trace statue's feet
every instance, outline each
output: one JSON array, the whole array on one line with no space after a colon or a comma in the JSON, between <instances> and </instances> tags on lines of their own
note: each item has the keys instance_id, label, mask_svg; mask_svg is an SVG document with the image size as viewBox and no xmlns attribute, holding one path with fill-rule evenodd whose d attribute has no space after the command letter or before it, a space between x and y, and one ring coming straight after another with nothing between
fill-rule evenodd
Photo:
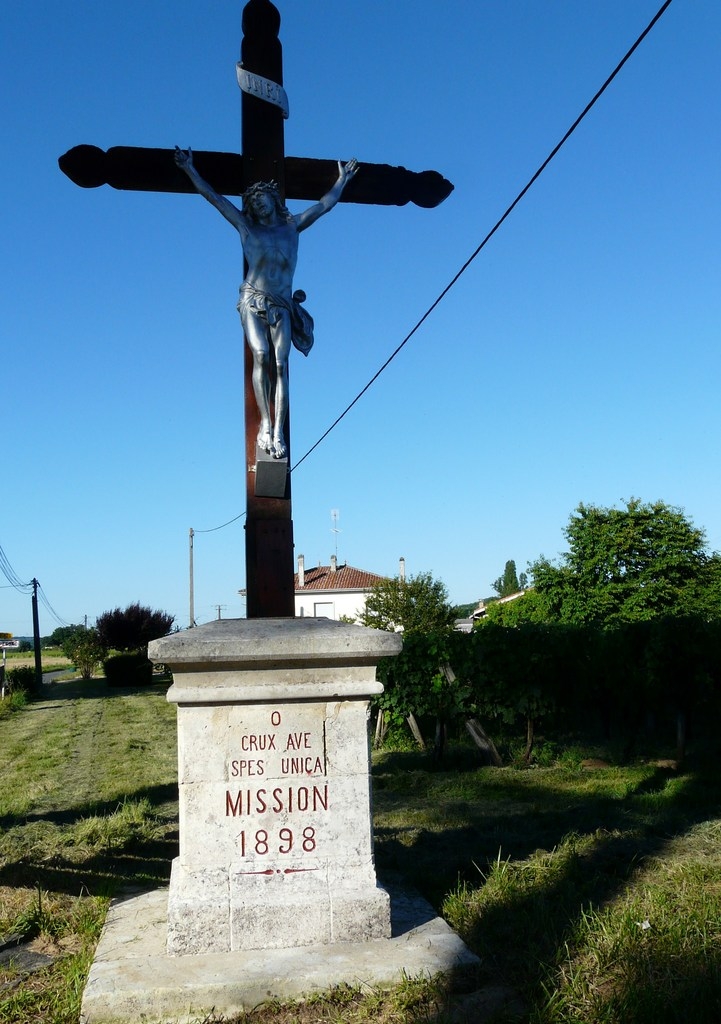
<instances>
[{"instance_id":1,"label":"statue's feet","mask_svg":"<svg viewBox=\"0 0 721 1024\"><path fill-rule=\"evenodd\" d=\"M273 457L277 459L285 458L287 454L287 447L283 437L275 437L273 441Z\"/></svg>"},{"instance_id":2,"label":"statue's feet","mask_svg":"<svg viewBox=\"0 0 721 1024\"><path fill-rule=\"evenodd\" d=\"M257 436L257 445L267 453L272 453L274 446L270 431L269 429L261 427Z\"/></svg>"}]
</instances>

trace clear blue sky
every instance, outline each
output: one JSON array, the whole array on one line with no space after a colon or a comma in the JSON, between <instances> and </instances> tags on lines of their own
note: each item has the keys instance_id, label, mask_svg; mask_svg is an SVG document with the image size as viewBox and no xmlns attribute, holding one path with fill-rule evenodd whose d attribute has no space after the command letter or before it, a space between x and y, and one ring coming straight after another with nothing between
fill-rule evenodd
<instances>
[{"instance_id":1,"label":"clear blue sky","mask_svg":"<svg viewBox=\"0 0 721 1024\"><path fill-rule=\"evenodd\" d=\"M579 501L612 506L631 496L679 505L721 549L721 475L718 470L721 297L721 5L715 0L677 0L556 159L434 314L343 422L293 476L295 553L325 564L335 548L330 509L339 509L338 559L391 576L404 555L409 573L428 570L444 580L455 603L486 596L509 557L522 569L542 553L552 558L564 549L563 528ZM36 576L61 619L74 623L136 600L172 612L183 627L188 618L188 531L217 527L244 510L241 332L235 307L243 260L236 233L202 198L79 189L60 173L56 158L78 143L238 150L241 107L234 66L239 55L241 3L216 0L128 0L121 4L39 2L5 6L0 49L5 81L2 176L3 477L0 543L21 580ZM296 353L291 366L293 455L298 460L385 360L491 228L655 13L662 0L344 0L278 0L290 115L286 131L286 154L389 163L440 171L456 184L454 194L437 210L340 206L303 236L297 278L316 322L316 346L306 361ZM244 615L243 528L242 522L195 538L197 620ZM0 631L31 632L30 599L0 588ZM58 623L41 607L42 634Z\"/></svg>"}]
</instances>

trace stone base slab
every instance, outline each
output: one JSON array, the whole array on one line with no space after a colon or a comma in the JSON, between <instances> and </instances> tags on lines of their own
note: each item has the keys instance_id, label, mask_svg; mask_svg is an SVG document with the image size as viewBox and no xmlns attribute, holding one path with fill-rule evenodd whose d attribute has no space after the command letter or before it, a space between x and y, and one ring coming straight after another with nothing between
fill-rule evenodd
<instances>
[{"instance_id":1,"label":"stone base slab","mask_svg":"<svg viewBox=\"0 0 721 1024\"><path fill-rule=\"evenodd\" d=\"M480 961L420 896L409 896L393 886L387 886L391 899L392 937L359 943L341 942L328 945L169 957L166 952L168 891L160 890L112 902L91 969L82 1002L81 1024L130 1024L142 1020L150 1024L191 1024L213 1014L222 1019L247 1011L270 999L302 998L343 983L370 988L389 987L399 982L404 974L411 976L473 971Z\"/></svg>"}]
</instances>

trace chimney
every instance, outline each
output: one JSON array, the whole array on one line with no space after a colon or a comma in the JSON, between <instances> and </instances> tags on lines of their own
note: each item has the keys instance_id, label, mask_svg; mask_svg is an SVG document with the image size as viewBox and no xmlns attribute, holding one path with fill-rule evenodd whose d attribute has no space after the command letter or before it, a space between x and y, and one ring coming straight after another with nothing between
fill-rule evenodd
<instances>
[{"instance_id":1,"label":"chimney","mask_svg":"<svg viewBox=\"0 0 721 1024\"><path fill-rule=\"evenodd\" d=\"M401 582L405 582L405 560L402 556L399 560L399 579Z\"/></svg>"},{"instance_id":2,"label":"chimney","mask_svg":"<svg viewBox=\"0 0 721 1024\"><path fill-rule=\"evenodd\" d=\"M298 583L299 589L304 587L304 557L302 554L298 556Z\"/></svg>"},{"instance_id":3,"label":"chimney","mask_svg":"<svg viewBox=\"0 0 721 1024\"><path fill-rule=\"evenodd\" d=\"M330 569L331 573L336 573L337 569L337 555L333 554L330 559Z\"/></svg>"}]
</instances>

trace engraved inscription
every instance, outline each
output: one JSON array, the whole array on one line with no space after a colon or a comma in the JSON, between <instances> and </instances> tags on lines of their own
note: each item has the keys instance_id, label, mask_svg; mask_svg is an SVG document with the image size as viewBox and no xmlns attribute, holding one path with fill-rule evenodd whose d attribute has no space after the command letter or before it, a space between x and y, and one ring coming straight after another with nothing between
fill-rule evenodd
<instances>
[{"instance_id":1,"label":"engraved inscription","mask_svg":"<svg viewBox=\"0 0 721 1024\"><path fill-rule=\"evenodd\" d=\"M265 788L253 789L239 789L233 794L230 790L226 790L225 799L225 816L245 816L301 812L299 813L327 811L329 807L328 783L321 786L277 787L270 791Z\"/></svg>"},{"instance_id":2,"label":"engraved inscription","mask_svg":"<svg viewBox=\"0 0 721 1024\"><path fill-rule=\"evenodd\" d=\"M327 820L330 807L329 784L327 780L325 722L323 711L316 708L310 713L302 709L265 711L265 719L255 715L243 718L229 737L230 756L227 763L227 781L237 783L224 788L224 818L230 822L234 819L241 823L241 831L234 836L237 852L248 868L242 874L281 875L296 871L319 870L315 856L322 852L323 823ZM294 867L266 866L277 860L278 864L290 862ZM314 855L310 862L302 863L309 854Z\"/></svg>"},{"instance_id":3,"label":"engraved inscription","mask_svg":"<svg viewBox=\"0 0 721 1024\"><path fill-rule=\"evenodd\" d=\"M271 779L288 776L305 777L317 777L326 775L325 752L325 724L322 720L315 729L284 729L281 712L274 711L269 717L269 726L274 731L242 732L233 742L235 749L228 763L228 779L262 777Z\"/></svg>"}]
</instances>

